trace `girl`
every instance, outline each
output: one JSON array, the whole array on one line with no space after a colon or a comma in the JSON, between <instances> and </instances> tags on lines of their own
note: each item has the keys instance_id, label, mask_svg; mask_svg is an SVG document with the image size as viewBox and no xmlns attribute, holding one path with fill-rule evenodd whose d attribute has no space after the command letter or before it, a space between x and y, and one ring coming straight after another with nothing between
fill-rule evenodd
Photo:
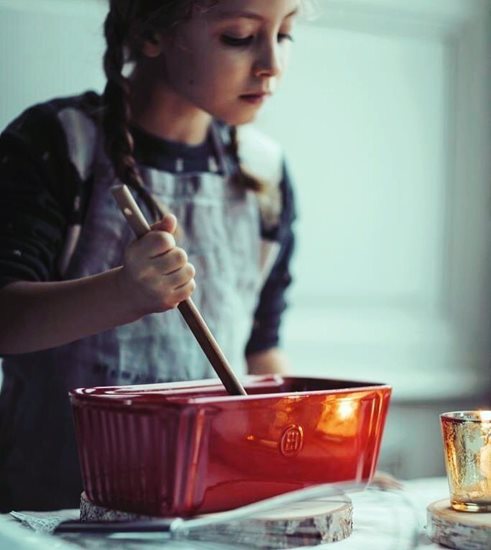
<instances>
[{"instance_id":1,"label":"girl","mask_svg":"<svg viewBox=\"0 0 491 550\"><path fill-rule=\"evenodd\" d=\"M67 392L74 387L198 379L214 376L210 366L175 307L191 295L235 370L240 371L245 358L250 373L282 372L285 362L278 348L278 329L285 305L284 292L290 281L289 263L292 252L293 195L278 146L253 130L237 127L253 120L261 105L270 97L285 66L299 0L111 0L104 28L107 45L104 60L107 83L102 97L90 91L80 96L53 100L27 110L5 130L0 139L1 175L0 248L0 351L3 355L4 380L0 398L0 510L78 507L81 485ZM118 181L129 185L146 216L154 220L153 231L135 241L109 190Z\"/></svg>"}]
</instances>

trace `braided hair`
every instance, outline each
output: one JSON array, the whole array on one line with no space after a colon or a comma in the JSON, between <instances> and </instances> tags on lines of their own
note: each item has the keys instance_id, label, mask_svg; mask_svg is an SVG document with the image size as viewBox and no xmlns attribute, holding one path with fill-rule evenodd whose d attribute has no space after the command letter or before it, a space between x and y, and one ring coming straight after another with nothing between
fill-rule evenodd
<instances>
[{"instance_id":1,"label":"braided hair","mask_svg":"<svg viewBox=\"0 0 491 550\"><path fill-rule=\"evenodd\" d=\"M153 197L146 188L137 166L134 156L134 142L129 127L131 118L129 82L123 73L127 63L136 61L141 55L140 51L144 37L152 34L157 29L168 28L187 16L192 5L193 0L110 0L109 11L104 24L104 33L106 41L106 49L103 60L103 65L107 81L103 95L104 107L102 121L105 138L105 147L117 177L131 188L140 196L155 219L159 219L167 212L166 208Z\"/></svg>"}]
</instances>

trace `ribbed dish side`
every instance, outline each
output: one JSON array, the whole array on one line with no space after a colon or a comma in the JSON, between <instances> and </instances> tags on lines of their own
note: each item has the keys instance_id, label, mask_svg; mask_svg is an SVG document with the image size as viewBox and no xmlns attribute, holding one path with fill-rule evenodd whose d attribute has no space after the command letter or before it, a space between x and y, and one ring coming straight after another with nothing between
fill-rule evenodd
<instances>
[{"instance_id":1,"label":"ribbed dish side","mask_svg":"<svg viewBox=\"0 0 491 550\"><path fill-rule=\"evenodd\" d=\"M168 447L168 442L176 439L172 432L177 428L177 422L171 422L171 418L149 413L136 414L127 412L100 408L81 407L74 407L82 475L86 494L92 502L115 509L158 514L171 499L172 483L175 471L174 454Z\"/></svg>"}]
</instances>

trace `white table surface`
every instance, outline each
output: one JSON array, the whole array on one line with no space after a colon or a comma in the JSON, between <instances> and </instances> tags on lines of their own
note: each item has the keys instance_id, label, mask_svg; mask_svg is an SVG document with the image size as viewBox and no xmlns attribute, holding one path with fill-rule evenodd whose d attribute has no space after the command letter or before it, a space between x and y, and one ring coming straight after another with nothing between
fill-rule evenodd
<instances>
[{"instance_id":1,"label":"white table surface","mask_svg":"<svg viewBox=\"0 0 491 550\"><path fill-rule=\"evenodd\" d=\"M403 550L410 549L425 550L442 549L439 545L431 543L425 534L426 516L426 508L431 502L448 497L448 486L445 478L429 478L404 482L403 491L389 491L369 490L349 495L353 503L353 512L354 527L352 535L344 541L316 546L320 550ZM243 547L225 545L214 542L155 540L155 533L147 543L141 540L129 541L92 538L88 535L76 535L71 543L56 536L38 533L25 526L9 515L0 515L0 550L30 550L62 550L81 547L94 549L115 548L130 550L153 548L163 548L170 550L215 550L224 549L237 550ZM67 519L76 517L78 510L62 511ZM47 517L57 514L52 512Z\"/></svg>"}]
</instances>

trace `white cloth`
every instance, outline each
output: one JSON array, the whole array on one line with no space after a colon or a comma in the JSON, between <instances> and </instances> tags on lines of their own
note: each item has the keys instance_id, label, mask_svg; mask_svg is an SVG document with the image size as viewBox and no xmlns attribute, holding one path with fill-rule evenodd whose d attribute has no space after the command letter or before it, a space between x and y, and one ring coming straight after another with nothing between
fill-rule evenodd
<instances>
[{"instance_id":1,"label":"white cloth","mask_svg":"<svg viewBox=\"0 0 491 550\"><path fill-rule=\"evenodd\" d=\"M448 487L446 478L432 478L405 482L402 491L383 491L370 489L366 491L350 494L354 509L354 527L352 535L346 540L335 543L302 548L315 548L319 550L434 550L443 548L431 542L425 534L426 518L426 507L432 502L448 497ZM179 541L156 539L153 532L145 543L141 539L137 542L113 536L112 539L121 550L159 548L186 550L191 549L238 550L233 546L219 544L215 542ZM73 519L77 516L78 510L39 513L22 513L23 523L34 527L44 525L51 520L60 518ZM12 518L0 515L0 548L8 548L1 543L12 535ZM31 529L15 529L20 546L9 546L9 548L23 548L22 543L28 538L36 540ZM65 550L65 546L58 537L39 535L39 541L44 542L51 540L50 550L57 548ZM94 545L90 548L108 548L106 544ZM80 534L79 542L88 536ZM40 544L37 548L49 548ZM7 539L15 542L14 538Z\"/></svg>"}]
</instances>

